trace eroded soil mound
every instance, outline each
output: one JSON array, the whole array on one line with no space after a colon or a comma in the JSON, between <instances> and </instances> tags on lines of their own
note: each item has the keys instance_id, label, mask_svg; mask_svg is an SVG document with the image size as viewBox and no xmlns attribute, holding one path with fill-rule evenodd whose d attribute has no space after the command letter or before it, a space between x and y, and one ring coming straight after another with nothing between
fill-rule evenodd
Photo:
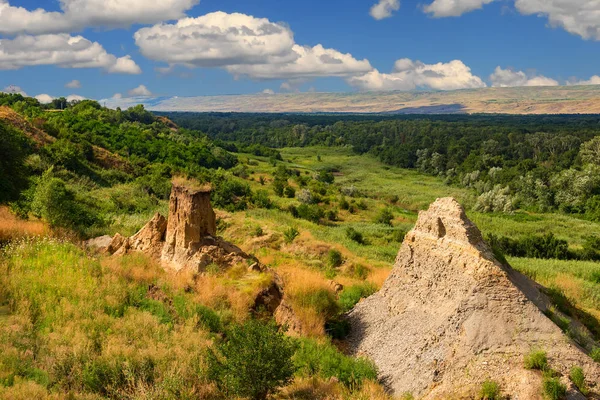
<instances>
[{"instance_id":1,"label":"eroded soil mound","mask_svg":"<svg viewBox=\"0 0 600 400\"><path fill-rule=\"evenodd\" d=\"M524 369L523 359L533 348L547 351L550 366L563 375L561 379L569 388L570 398L582 398L568 380L569 369L576 365L584 369L590 387L594 387L600 380L600 371L597 365L546 316L550 302L535 283L497 260L483 239L479 230L466 216L463 208L452 197L438 200L420 214L415 228L408 233L397 257L394 269L380 291L357 305L349 315L352 326L350 342L355 353L370 356L377 363L382 380L397 394L409 393L424 399L471 398L478 395L482 382L491 379L499 383L504 393L514 399L541 399L541 373Z\"/></svg>"}]
</instances>

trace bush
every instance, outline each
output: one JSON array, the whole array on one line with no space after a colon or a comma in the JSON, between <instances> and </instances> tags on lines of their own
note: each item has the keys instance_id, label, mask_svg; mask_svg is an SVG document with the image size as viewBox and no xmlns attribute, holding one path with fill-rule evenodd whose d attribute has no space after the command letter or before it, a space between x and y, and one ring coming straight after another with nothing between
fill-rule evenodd
<instances>
[{"instance_id":1,"label":"bush","mask_svg":"<svg viewBox=\"0 0 600 400\"><path fill-rule=\"evenodd\" d=\"M340 293L338 301L340 308L344 313L349 311L363 298L365 298L371 295L377 291L376 287L370 283L365 283L361 284L357 284L346 288Z\"/></svg>"},{"instance_id":2,"label":"bush","mask_svg":"<svg viewBox=\"0 0 600 400\"><path fill-rule=\"evenodd\" d=\"M3 176L0 180L0 203L17 199L20 193L27 185L27 175L25 165L26 156L31 153L31 142L21 133L7 126L0 122L0 136L3 140L0 140L0 176Z\"/></svg>"},{"instance_id":3,"label":"bush","mask_svg":"<svg viewBox=\"0 0 600 400\"><path fill-rule=\"evenodd\" d=\"M305 376L317 376L323 379L328 379L335 377L348 388L359 388L365 380L375 380L377 377L377 371L375 366L370 360L361 358L355 358L342 354L336 347L329 343L320 344L313 340L307 339L301 339L299 342L299 347L294 356L293 360L300 373Z\"/></svg>"},{"instance_id":4,"label":"bush","mask_svg":"<svg viewBox=\"0 0 600 400\"><path fill-rule=\"evenodd\" d=\"M285 242L289 244L293 242L299 235L299 232L297 228L293 227L289 227L285 232L284 230L284 236Z\"/></svg>"},{"instance_id":5,"label":"bush","mask_svg":"<svg viewBox=\"0 0 600 400\"><path fill-rule=\"evenodd\" d=\"M290 186L286 186L283 193L286 198L294 198L296 194L296 192L294 188Z\"/></svg>"},{"instance_id":6,"label":"bush","mask_svg":"<svg viewBox=\"0 0 600 400\"><path fill-rule=\"evenodd\" d=\"M274 323L264 324L255 320L250 320L243 325L235 326L227 332L226 340L216 345L216 349L208 353L208 375L217 385L224 392L229 396L237 396L260 400L265 399L279 388L290 383L297 368L291 360L294 354L295 346L291 339L285 336Z\"/></svg>"},{"instance_id":7,"label":"bush","mask_svg":"<svg viewBox=\"0 0 600 400\"><path fill-rule=\"evenodd\" d=\"M591 357L593 361L600 363L600 347L594 347L590 353L590 357Z\"/></svg>"},{"instance_id":8,"label":"bush","mask_svg":"<svg viewBox=\"0 0 600 400\"><path fill-rule=\"evenodd\" d=\"M375 223L377 223L392 226L393 215L391 211L388 209L382 209L378 214L375 219Z\"/></svg>"},{"instance_id":9,"label":"bush","mask_svg":"<svg viewBox=\"0 0 600 400\"><path fill-rule=\"evenodd\" d=\"M525 356L524 361L524 368L532 370L539 370L544 371L548 369L548 364L547 355L545 351L539 350L533 350Z\"/></svg>"},{"instance_id":10,"label":"bush","mask_svg":"<svg viewBox=\"0 0 600 400\"><path fill-rule=\"evenodd\" d=\"M364 244L364 238L362 234L355 229L349 226L346 230L346 236L351 240L359 244Z\"/></svg>"},{"instance_id":11,"label":"bush","mask_svg":"<svg viewBox=\"0 0 600 400\"><path fill-rule=\"evenodd\" d=\"M96 224L102 223L100 217L93 211L92 207L83 203L82 199L77 199L74 192L67 188L65 182L58 178L53 177L51 168L43 174L33 196L32 210L35 215L47 221L51 228L58 228L67 229L82 233L84 229Z\"/></svg>"},{"instance_id":12,"label":"bush","mask_svg":"<svg viewBox=\"0 0 600 400\"><path fill-rule=\"evenodd\" d=\"M320 221L325 215L324 211L317 205L312 205L302 204L298 207L292 206L289 207L289 211L295 218L299 218L307 220L315 223L319 223Z\"/></svg>"},{"instance_id":13,"label":"bush","mask_svg":"<svg viewBox=\"0 0 600 400\"><path fill-rule=\"evenodd\" d=\"M548 399L553 400L560 400L565 398L567 391L566 386L562 384L558 378L545 377L543 383L543 390L544 394Z\"/></svg>"},{"instance_id":14,"label":"bush","mask_svg":"<svg viewBox=\"0 0 600 400\"><path fill-rule=\"evenodd\" d=\"M583 395L587 395L588 394L588 390L585 381L585 376L582 368L575 366L571 368L569 376L574 385L576 386Z\"/></svg>"},{"instance_id":15,"label":"bush","mask_svg":"<svg viewBox=\"0 0 600 400\"><path fill-rule=\"evenodd\" d=\"M252 197L253 203L257 206L261 208L269 209L273 207L273 204L269 197L268 192L265 190L257 190L253 195Z\"/></svg>"},{"instance_id":16,"label":"bush","mask_svg":"<svg viewBox=\"0 0 600 400\"><path fill-rule=\"evenodd\" d=\"M480 393L479 398L483 400L495 400L500 399L500 389L497 383L493 381L487 380L482 385Z\"/></svg>"},{"instance_id":17,"label":"bush","mask_svg":"<svg viewBox=\"0 0 600 400\"><path fill-rule=\"evenodd\" d=\"M343 258L341 252L337 251L339 250L332 249L328 251L327 258L327 265L332 268L337 268L341 266L343 262Z\"/></svg>"}]
</instances>

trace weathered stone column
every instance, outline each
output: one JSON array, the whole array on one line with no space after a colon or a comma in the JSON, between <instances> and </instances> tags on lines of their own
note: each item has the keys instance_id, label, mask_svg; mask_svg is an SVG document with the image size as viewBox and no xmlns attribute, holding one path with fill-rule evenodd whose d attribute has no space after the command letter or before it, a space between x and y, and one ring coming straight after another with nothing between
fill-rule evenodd
<instances>
[{"instance_id":1,"label":"weathered stone column","mask_svg":"<svg viewBox=\"0 0 600 400\"><path fill-rule=\"evenodd\" d=\"M188 187L174 182L170 198L169 211L165 242L162 257L164 261L176 263L185 259L193 252L198 250L203 239L208 236L216 237L216 217L210 202L211 189L207 187L201 188Z\"/></svg>"}]
</instances>

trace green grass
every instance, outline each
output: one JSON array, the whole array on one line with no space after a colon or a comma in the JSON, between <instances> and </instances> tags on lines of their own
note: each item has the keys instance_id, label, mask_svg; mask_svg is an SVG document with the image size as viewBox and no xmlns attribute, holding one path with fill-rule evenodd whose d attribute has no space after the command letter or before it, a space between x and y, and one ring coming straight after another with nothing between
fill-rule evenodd
<instances>
[{"instance_id":1,"label":"green grass","mask_svg":"<svg viewBox=\"0 0 600 400\"><path fill-rule=\"evenodd\" d=\"M500 389L499 385L495 382L490 380L486 380L482 385L480 392L479 398L482 400L496 400L500 399Z\"/></svg>"},{"instance_id":2,"label":"green grass","mask_svg":"<svg viewBox=\"0 0 600 400\"><path fill-rule=\"evenodd\" d=\"M524 357L524 367L527 369L544 371L548 369L548 364L547 355L545 351L539 350L533 350Z\"/></svg>"}]
</instances>

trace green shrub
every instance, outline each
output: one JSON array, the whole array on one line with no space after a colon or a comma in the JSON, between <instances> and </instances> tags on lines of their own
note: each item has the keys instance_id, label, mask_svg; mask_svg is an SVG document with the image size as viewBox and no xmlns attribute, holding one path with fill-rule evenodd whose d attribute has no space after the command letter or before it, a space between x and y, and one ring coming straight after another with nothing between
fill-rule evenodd
<instances>
[{"instance_id":1,"label":"green shrub","mask_svg":"<svg viewBox=\"0 0 600 400\"><path fill-rule=\"evenodd\" d=\"M252 235L255 237L262 237L264 234L264 232L261 226L259 225L258 225L254 227L252 231Z\"/></svg>"},{"instance_id":2,"label":"green shrub","mask_svg":"<svg viewBox=\"0 0 600 400\"><path fill-rule=\"evenodd\" d=\"M369 269L366 267L360 264L354 264L349 271L349 274L353 277L357 279L364 280L368 277L369 273Z\"/></svg>"},{"instance_id":3,"label":"green shrub","mask_svg":"<svg viewBox=\"0 0 600 400\"><path fill-rule=\"evenodd\" d=\"M287 186L284 188L283 195L287 198L294 198L296 195L296 190L291 186Z\"/></svg>"},{"instance_id":4,"label":"green shrub","mask_svg":"<svg viewBox=\"0 0 600 400\"><path fill-rule=\"evenodd\" d=\"M95 213L91 205L85 203L80 199L76 198L75 193L67 188L65 182L60 179L53 176L52 167L42 175L33 196L32 206L32 210L35 215L46 220L52 228L60 228L67 229L82 233L84 229L102 222L98 214Z\"/></svg>"},{"instance_id":5,"label":"green shrub","mask_svg":"<svg viewBox=\"0 0 600 400\"><path fill-rule=\"evenodd\" d=\"M285 232L284 230L284 236L285 242L289 244L293 242L299 235L299 232L297 228L293 227L289 227Z\"/></svg>"},{"instance_id":6,"label":"green shrub","mask_svg":"<svg viewBox=\"0 0 600 400\"><path fill-rule=\"evenodd\" d=\"M337 268L341 266L343 262L343 258L342 254L338 250L332 249L328 251L327 258L327 265L332 268Z\"/></svg>"},{"instance_id":7,"label":"green shrub","mask_svg":"<svg viewBox=\"0 0 600 400\"><path fill-rule=\"evenodd\" d=\"M559 378L555 378L545 377L543 383L543 392L546 398L550 400L560 400L565 398L567 391L566 386L560 382Z\"/></svg>"},{"instance_id":8,"label":"green shrub","mask_svg":"<svg viewBox=\"0 0 600 400\"><path fill-rule=\"evenodd\" d=\"M256 320L250 320L243 325L236 325L226 333L226 340L217 344L215 350L208 353L208 375L217 385L224 392L229 396L237 396L260 400L265 399L280 387L286 385L292 380L296 367L292 361L292 357L296 346L292 340L284 335L274 323L264 324Z\"/></svg>"},{"instance_id":9,"label":"green shrub","mask_svg":"<svg viewBox=\"0 0 600 400\"><path fill-rule=\"evenodd\" d=\"M346 230L346 236L351 240L359 244L364 244L364 238L362 234L355 229L349 226Z\"/></svg>"},{"instance_id":10,"label":"green shrub","mask_svg":"<svg viewBox=\"0 0 600 400\"><path fill-rule=\"evenodd\" d=\"M490 380L486 380L482 385L480 392L479 398L483 400L496 400L500 399L500 389L499 385L495 382Z\"/></svg>"},{"instance_id":11,"label":"green shrub","mask_svg":"<svg viewBox=\"0 0 600 400\"><path fill-rule=\"evenodd\" d=\"M309 339L299 339L299 347L294 356L293 360L301 375L308 376L317 376L323 379L328 379L335 377L346 386L350 388L359 388L365 380L375 380L377 377L377 370L374 364L370 360L362 358L355 358L342 354L336 347L329 343L320 344L313 340Z\"/></svg>"},{"instance_id":12,"label":"green shrub","mask_svg":"<svg viewBox=\"0 0 600 400\"><path fill-rule=\"evenodd\" d=\"M524 365L526 369L535 370L539 370L544 371L548 369L548 364L547 355L545 351L539 350L533 350L525 356L524 361Z\"/></svg>"},{"instance_id":13,"label":"green shrub","mask_svg":"<svg viewBox=\"0 0 600 400\"><path fill-rule=\"evenodd\" d=\"M253 194L252 198L252 202L258 207L262 208L269 209L273 207L273 204L266 190L258 190Z\"/></svg>"},{"instance_id":14,"label":"green shrub","mask_svg":"<svg viewBox=\"0 0 600 400\"><path fill-rule=\"evenodd\" d=\"M594 361L600 363L600 347L597 347L593 348L589 355Z\"/></svg>"},{"instance_id":15,"label":"green shrub","mask_svg":"<svg viewBox=\"0 0 600 400\"><path fill-rule=\"evenodd\" d=\"M365 298L371 295L377 291L377 288L371 283L364 283L351 286L346 288L341 292L339 296L338 303L342 312L347 312L351 310L362 298Z\"/></svg>"},{"instance_id":16,"label":"green shrub","mask_svg":"<svg viewBox=\"0 0 600 400\"><path fill-rule=\"evenodd\" d=\"M383 224L385 225L392 226L392 221L394 217L392 212L389 209L385 208L387 209L382 209L377 215L375 219L375 223Z\"/></svg>"},{"instance_id":17,"label":"green shrub","mask_svg":"<svg viewBox=\"0 0 600 400\"><path fill-rule=\"evenodd\" d=\"M586 395L588 394L588 390L586 385L584 372L582 368L575 366L571 368L569 376L574 385L577 387L582 394Z\"/></svg>"}]
</instances>

